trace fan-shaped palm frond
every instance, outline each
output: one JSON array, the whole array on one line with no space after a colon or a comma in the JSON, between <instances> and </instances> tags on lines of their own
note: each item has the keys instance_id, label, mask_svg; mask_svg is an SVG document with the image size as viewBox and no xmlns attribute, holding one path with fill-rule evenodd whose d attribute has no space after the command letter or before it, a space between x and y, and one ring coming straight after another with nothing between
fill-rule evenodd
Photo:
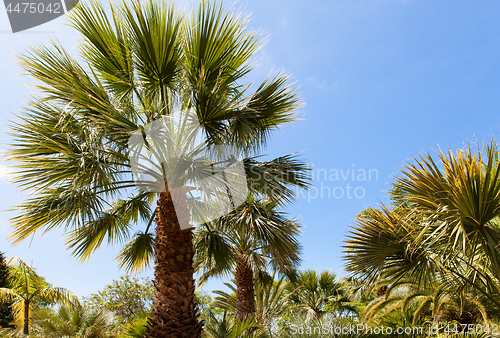
<instances>
[{"instance_id":1,"label":"fan-shaped palm frond","mask_svg":"<svg viewBox=\"0 0 500 338\"><path fill-rule=\"evenodd\" d=\"M410 278L417 279L424 283L433 276L435 267L432 263L437 259L432 251L424 250L416 241L416 232L421 224L421 219L405 206L400 206L390 210L382 204L381 209L370 209L359 215L356 220L357 224L348 236L345 246L346 269L361 277L373 282L378 278L390 277L393 282L401 278Z\"/></svg>"}]
</instances>

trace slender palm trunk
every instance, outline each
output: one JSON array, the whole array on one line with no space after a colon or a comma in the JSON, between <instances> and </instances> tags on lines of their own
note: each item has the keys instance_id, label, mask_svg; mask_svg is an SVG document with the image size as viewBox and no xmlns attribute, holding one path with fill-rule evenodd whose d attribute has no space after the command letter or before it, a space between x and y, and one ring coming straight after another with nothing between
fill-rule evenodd
<instances>
[{"instance_id":1,"label":"slender palm trunk","mask_svg":"<svg viewBox=\"0 0 500 338\"><path fill-rule=\"evenodd\" d=\"M169 191L160 194L157 204L156 214L155 267L155 274L153 308L146 336L150 338L168 337L173 338L200 338L203 324L198 321L198 310L195 303L195 285L193 275L193 256L194 250L192 240L192 229L181 230L178 222L189 220L189 211L186 206L182 211L177 210L177 214Z\"/></svg>"},{"instance_id":2,"label":"slender palm trunk","mask_svg":"<svg viewBox=\"0 0 500 338\"><path fill-rule=\"evenodd\" d=\"M242 256L238 256L236 269L235 276L237 291L236 289L237 312L237 317L242 319L254 314L255 312L254 279L252 266L244 260Z\"/></svg>"},{"instance_id":3,"label":"slender palm trunk","mask_svg":"<svg viewBox=\"0 0 500 338\"><path fill-rule=\"evenodd\" d=\"M24 303L24 323L23 334L29 334L29 308L30 302L26 300Z\"/></svg>"}]
</instances>

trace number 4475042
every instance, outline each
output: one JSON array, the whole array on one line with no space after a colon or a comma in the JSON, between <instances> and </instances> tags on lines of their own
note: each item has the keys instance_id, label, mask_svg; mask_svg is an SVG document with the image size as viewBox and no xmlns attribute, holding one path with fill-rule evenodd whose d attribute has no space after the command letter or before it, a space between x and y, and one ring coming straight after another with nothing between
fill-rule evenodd
<instances>
[{"instance_id":1,"label":"number 4475042","mask_svg":"<svg viewBox=\"0 0 500 338\"><path fill-rule=\"evenodd\" d=\"M50 3L46 6L42 3L17 3L13 8L13 4L9 3L6 8L6 11L9 13L15 12L16 13L32 13L30 14L39 13L46 13L44 12L53 13L61 13L61 4L56 2L57 3Z\"/></svg>"}]
</instances>

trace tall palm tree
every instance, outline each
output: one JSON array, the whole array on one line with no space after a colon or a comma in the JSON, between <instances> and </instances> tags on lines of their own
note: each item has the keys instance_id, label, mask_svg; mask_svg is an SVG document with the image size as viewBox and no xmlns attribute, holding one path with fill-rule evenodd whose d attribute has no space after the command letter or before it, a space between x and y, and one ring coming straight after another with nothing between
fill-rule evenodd
<instances>
[{"instance_id":1,"label":"tall palm tree","mask_svg":"<svg viewBox=\"0 0 500 338\"><path fill-rule=\"evenodd\" d=\"M207 223L200 227L195 234L196 253L195 258L195 269L201 272L200 282L205 282L209 277L234 274L236 288L237 316L241 319L255 313L255 293L254 289L255 275L264 275L269 268L285 275L292 275L298 266L301 248L297 238L300 232L300 225L293 219L287 219L284 213L278 211L275 203L265 199L258 200L250 195L246 202L228 214L211 223Z\"/></svg>"},{"instance_id":2,"label":"tall palm tree","mask_svg":"<svg viewBox=\"0 0 500 338\"><path fill-rule=\"evenodd\" d=\"M52 304L57 303L74 305L79 303L77 297L68 290L63 288L51 286L20 258L13 257L8 260L9 270L9 275L8 279L11 286L10 288L0 288L0 302L12 302L12 307L14 314L15 321L19 323L23 323L23 334L29 334L29 327L31 314L41 303Z\"/></svg>"},{"instance_id":3,"label":"tall palm tree","mask_svg":"<svg viewBox=\"0 0 500 338\"><path fill-rule=\"evenodd\" d=\"M298 94L288 83L288 75L280 74L261 83L253 93L249 93L250 83L245 80L252 67L251 58L260 46L259 35L245 28L245 17L202 1L197 12L187 19L164 3L142 2L111 4L111 15L98 3L80 4L69 15L71 24L82 36L77 59L55 42L50 46L33 47L20 59L24 69L36 79L40 93L11 127L14 141L10 157L20 163L16 183L33 194L17 208L19 215L13 219L13 240L20 241L37 231L62 227L68 232L68 242L77 258L86 259L104 242L125 244L120 258L121 265L133 270L144 268L153 257L155 261L155 295L148 333L148 337L199 337L202 329L194 299L192 228L181 229L180 222L190 218L186 206L176 210L168 185L162 193L140 190L132 176L128 140L138 130L142 131L150 123L177 111L190 109L195 111L208 145L232 145L249 158L244 161L250 190L257 194L273 195L277 200L288 198L293 194L287 183L302 185L301 173L293 156L259 164L254 157L267 143L270 132L282 124L294 120L294 113L299 106ZM134 225L144 226L131 234Z\"/></svg>"}]
</instances>

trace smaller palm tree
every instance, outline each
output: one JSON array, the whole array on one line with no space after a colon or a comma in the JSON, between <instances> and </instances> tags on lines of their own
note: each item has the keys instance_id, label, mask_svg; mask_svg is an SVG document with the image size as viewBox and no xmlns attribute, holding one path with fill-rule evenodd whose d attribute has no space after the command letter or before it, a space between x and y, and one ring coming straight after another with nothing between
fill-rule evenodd
<instances>
[{"instance_id":1,"label":"smaller palm tree","mask_svg":"<svg viewBox=\"0 0 500 338\"><path fill-rule=\"evenodd\" d=\"M4 328L7 327L12 327L12 322L13 318L12 313L11 304L7 303L0 303L0 327ZM4 253L0 251L0 287L9 287L8 280L8 267L5 261Z\"/></svg>"},{"instance_id":2,"label":"smaller palm tree","mask_svg":"<svg viewBox=\"0 0 500 338\"><path fill-rule=\"evenodd\" d=\"M205 223L195 233L196 254L194 266L201 274L200 283L213 276L228 275L234 272L236 287L237 316L241 319L255 314L255 276L266 276L268 268L281 274L293 277L300 260L300 254L301 248L297 238L300 232L300 225L296 220L287 218L283 212L278 211L276 203L266 199L259 199L249 196L246 202L228 214L211 223Z\"/></svg>"},{"instance_id":3,"label":"smaller palm tree","mask_svg":"<svg viewBox=\"0 0 500 338\"><path fill-rule=\"evenodd\" d=\"M319 274L313 270L308 270L299 272L299 277L291 284L290 288L293 292L290 299L295 309L305 313L308 319L318 319L327 313L335 314L339 316L346 313L352 313L356 314L357 311L355 307L349 304L349 300L346 295L347 291L342 283L338 280L336 275L326 270Z\"/></svg>"},{"instance_id":4,"label":"smaller palm tree","mask_svg":"<svg viewBox=\"0 0 500 338\"><path fill-rule=\"evenodd\" d=\"M14 317L16 323L23 323L23 334L29 334L29 326L31 313L43 304L53 304L57 303L74 305L79 303L77 297L67 289L57 287L53 287L40 276L36 274L35 270L29 266L21 259L17 257L9 258L7 262L9 269L9 275L8 279L10 288L0 288L0 302L12 302Z\"/></svg>"},{"instance_id":5,"label":"smaller palm tree","mask_svg":"<svg viewBox=\"0 0 500 338\"><path fill-rule=\"evenodd\" d=\"M277 281L271 276L272 281L264 283L258 282L255 285L255 313L253 318L266 329L268 333L272 336L273 331L281 326L279 324L289 316L291 312L291 305L289 301L291 293L289 292L287 287L289 283L284 277ZM219 308L231 315L236 316L237 312L237 304L236 295L237 289L234 283L224 283L229 290L229 292L217 290L213 292L218 295L214 300L211 307Z\"/></svg>"}]
</instances>

